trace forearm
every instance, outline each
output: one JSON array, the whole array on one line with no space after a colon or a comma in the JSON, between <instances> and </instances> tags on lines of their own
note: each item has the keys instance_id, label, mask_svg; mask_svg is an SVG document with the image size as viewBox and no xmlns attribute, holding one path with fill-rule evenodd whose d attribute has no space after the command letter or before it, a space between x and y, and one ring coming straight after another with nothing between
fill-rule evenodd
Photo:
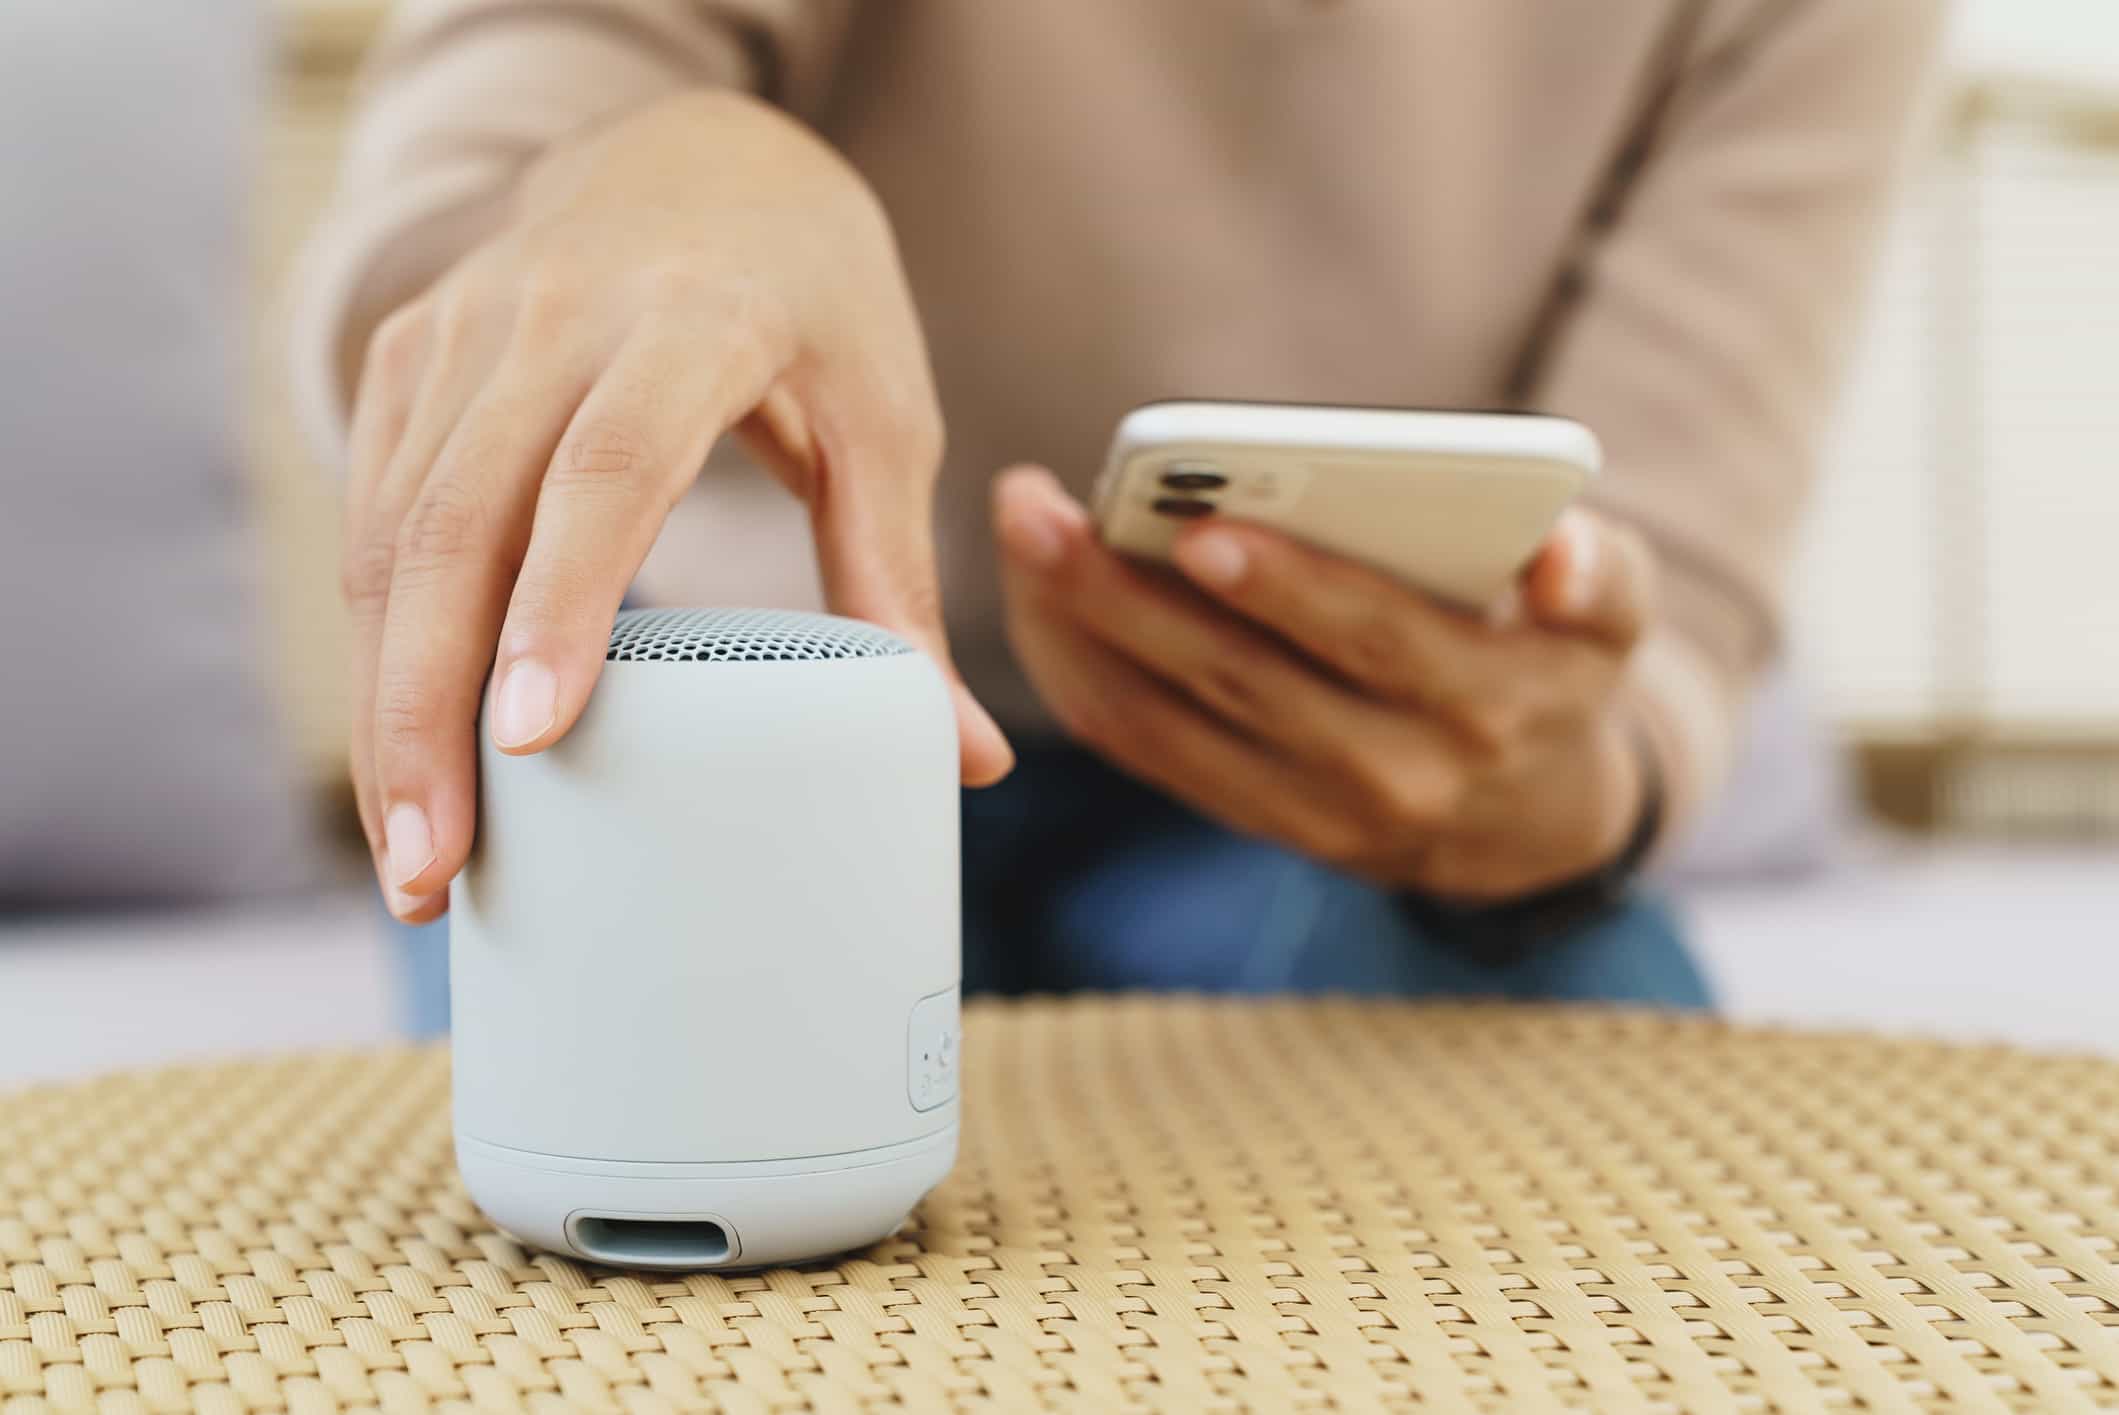
<instances>
[{"instance_id":1,"label":"forearm","mask_svg":"<svg viewBox=\"0 0 2119 1415\"><path fill-rule=\"evenodd\" d=\"M1849 345L1870 256L1936 47L1942 9L1930 0L1874 0L1870 4L1729 8L1743 22L1712 31L1685 70L1642 167L1587 233L1557 336L1526 402L1588 422L1604 442L1608 472L1593 497L1599 510L1641 533L1658 560L1659 609L1629 671L1627 709L1658 758L1671 794L1666 820L1680 826L1723 778L1755 675L1779 652L1781 587Z\"/></svg>"},{"instance_id":2,"label":"forearm","mask_svg":"<svg viewBox=\"0 0 2119 1415\"><path fill-rule=\"evenodd\" d=\"M1636 648L1618 701L1628 729L1652 759L1661 789L1659 833L1664 841L1674 838L1712 795L1728 771L1754 671L1726 654L1714 654L1703 646L1714 641L1700 631L1680 628L1665 618Z\"/></svg>"}]
</instances>

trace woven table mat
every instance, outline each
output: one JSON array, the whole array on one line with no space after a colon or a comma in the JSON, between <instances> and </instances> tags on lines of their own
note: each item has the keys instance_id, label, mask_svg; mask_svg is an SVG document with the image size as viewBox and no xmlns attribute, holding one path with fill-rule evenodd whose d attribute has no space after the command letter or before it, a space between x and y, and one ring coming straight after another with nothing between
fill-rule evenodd
<instances>
[{"instance_id":1,"label":"woven table mat","mask_svg":"<svg viewBox=\"0 0 2119 1415\"><path fill-rule=\"evenodd\" d=\"M444 1051L417 1049L178 1069L33 1090L0 1101L0 1402L5 1409L492 1410L1216 1409L1659 1410L2086 1410L2119 1406L2119 1064L1939 1045L1773 1034L1645 1014L1462 1006L1128 999L976 1006L967 1011L964 1155L901 1236L831 1266L680 1278L622 1273L528 1252L485 1224L453 1177ZM600 1046L589 1030L553 1045Z\"/></svg>"}]
</instances>

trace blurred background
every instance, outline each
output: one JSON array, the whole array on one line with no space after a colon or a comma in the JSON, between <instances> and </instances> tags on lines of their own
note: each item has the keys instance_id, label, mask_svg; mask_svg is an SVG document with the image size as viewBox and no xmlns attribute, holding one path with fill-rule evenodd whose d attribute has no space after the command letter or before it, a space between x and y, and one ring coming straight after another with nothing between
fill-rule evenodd
<instances>
[{"instance_id":1,"label":"blurred background","mask_svg":"<svg viewBox=\"0 0 2119 1415\"><path fill-rule=\"evenodd\" d=\"M340 125L380 0L198 0L177 10L106 0L15 0L0 23L0 366L0 745L0 1083L165 1057L372 1039L398 1028L395 962L371 901L342 776L347 646L336 586L336 486L303 434L282 380L289 266L330 187ZM1749 753L1721 807L1666 869L1731 1014L2119 1050L2119 575L2110 574L2119 510L2119 11L2106 0L1959 0L1952 64L1882 260L1867 328L1796 578L1790 663L1758 704Z\"/></svg>"}]
</instances>

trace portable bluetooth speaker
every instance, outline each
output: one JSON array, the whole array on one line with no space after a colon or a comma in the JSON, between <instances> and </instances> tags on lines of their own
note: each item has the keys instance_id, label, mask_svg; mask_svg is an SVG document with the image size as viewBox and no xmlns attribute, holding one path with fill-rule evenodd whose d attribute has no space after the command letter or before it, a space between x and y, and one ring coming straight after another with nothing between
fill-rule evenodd
<instances>
[{"instance_id":1,"label":"portable bluetooth speaker","mask_svg":"<svg viewBox=\"0 0 2119 1415\"><path fill-rule=\"evenodd\" d=\"M847 619L784 612L681 610L621 613L602 675L578 724L556 747L528 758L501 755L483 732L478 844L451 897L456 1153L465 1183L488 1217L527 1243L601 1263L646 1268L748 1267L818 1258L886 1237L951 1166L956 1153L959 950L958 761L952 704L941 673L925 655L883 630Z\"/></svg>"}]
</instances>

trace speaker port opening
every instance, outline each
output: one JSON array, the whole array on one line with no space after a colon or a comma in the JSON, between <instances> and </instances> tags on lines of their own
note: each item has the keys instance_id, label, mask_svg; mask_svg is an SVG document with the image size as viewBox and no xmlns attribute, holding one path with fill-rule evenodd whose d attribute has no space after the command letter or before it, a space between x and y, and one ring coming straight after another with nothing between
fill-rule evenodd
<instances>
[{"instance_id":1,"label":"speaker port opening","mask_svg":"<svg viewBox=\"0 0 2119 1415\"><path fill-rule=\"evenodd\" d=\"M668 1269L679 1268L707 1268L726 1264L738 1251L730 1231L721 1222L705 1219L659 1219L580 1215L569 1221L568 1238L578 1253L592 1261L614 1266Z\"/></svg>"}]
</instances>

